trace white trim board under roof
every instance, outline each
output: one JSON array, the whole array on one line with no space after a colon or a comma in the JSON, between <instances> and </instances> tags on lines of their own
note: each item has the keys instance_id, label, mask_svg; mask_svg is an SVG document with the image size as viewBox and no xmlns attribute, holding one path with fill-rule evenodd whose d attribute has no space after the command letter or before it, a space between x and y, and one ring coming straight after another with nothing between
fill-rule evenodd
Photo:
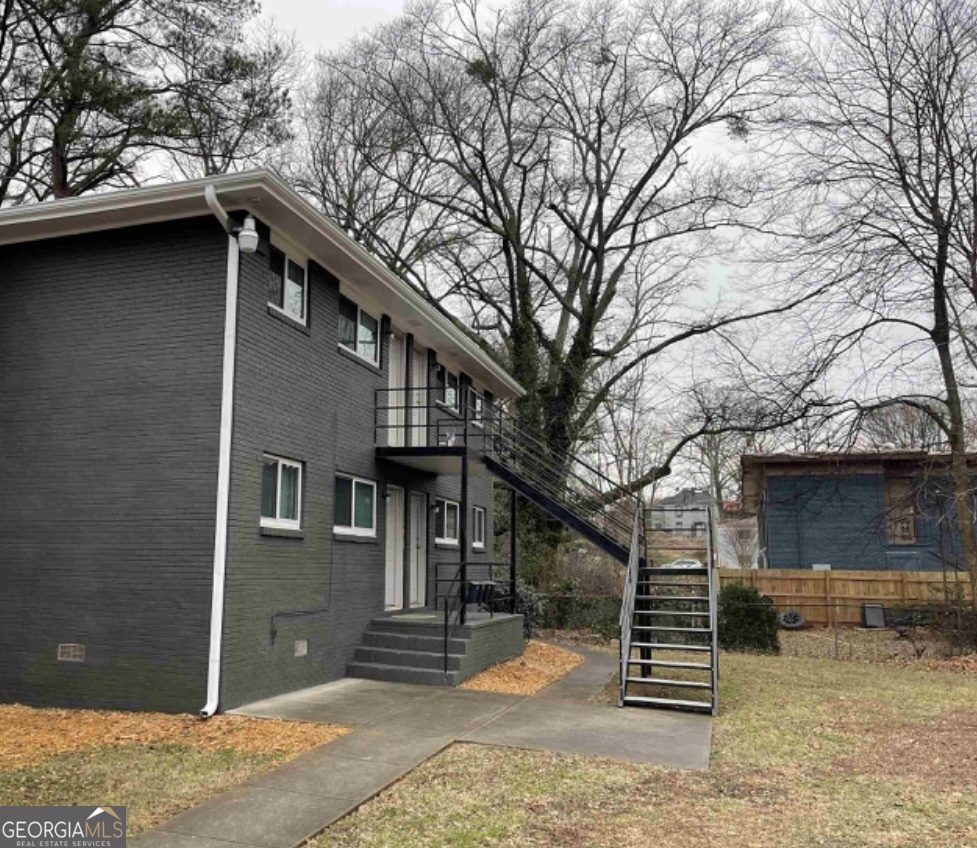
<instances>
[{"instance_id":1,"label":"white trim board under roof","mask_svg":"<svg viewBox=\"0 0 977 848\"><path fill-rule=\"evenodd\" d=\"M205 186L212 185L222 206L229 210L246 210L284 236L350 287L362 292L372 301L382 303L395 324L414 334L419 343L456 362L472 377L502 398L523 395L525 390L473 340L416 292L269 170L257 170L209 178L38 203L0 210L0 245L37 240L211 214L204 197Z\"/></svg>"}]
</instances>

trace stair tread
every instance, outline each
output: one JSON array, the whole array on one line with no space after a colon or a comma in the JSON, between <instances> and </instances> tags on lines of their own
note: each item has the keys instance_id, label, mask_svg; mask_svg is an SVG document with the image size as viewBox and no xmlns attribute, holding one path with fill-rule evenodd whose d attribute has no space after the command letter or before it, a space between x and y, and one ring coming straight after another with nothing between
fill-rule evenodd
<instances>
[{"instance_id":1,"label":"stair tread","mask_svg":"<svg viewBox=\"0 0 977 848\"><path fill-rule=\"evenodd\" d=\"M635 594L635 600L666 600L676 602L709 602L711 599L707 596L679 596L659 595L651 594L649 595Z\"/></svg>"},{"instance_id":2,"label":"stair tread","mask_svg":"<svg viewBox=\"0 0 977 848\"><path fill-rule=\"evenodd\" d=\"M669 643L639 642L631 642L631 648L647 648L661 650L673 650L697 652L703 652L712 651L711 646L675 644Z\"/></svg>"},{"instance_id":3,"label":"stair tread","mask_svg":"<svg viewBox=\"0 0 977 848\"><path fill-rule=\"evenodd\" d=\"M690 662L637 659L630 658L626 661L630 664L646 666L653 666L682 669L695 670L712 671L712 666L707 663L698 663Z\"/></svg>"},{"instance_id":4,"label":"stair tread","mask_svg":"<svg viewBox=\"0 0 977 848\"><path fill-rule=\"evenodd\" d=\"M710 634L712 632L711 628L702 628L680 627L653 625L632 625L632 630L648 630L674 632L680 632Z\"/></svg>"},{"instance_id":5,"label":"stair tread","mask_svg":"<svg viewBox=\"0 0 977 848\"><path fill-rule=\"evenodd\" d=\"M707 617L711 615L711 611L697 611L656 610L635 610L635 615L665 615L689 617Z\"/></svg>"},{"instance_id":6,"label":"stair tread","mask_svg":"<svg viewBox=\"0 0 977 848\"><path fill-rule=\"evenodd\" d=\"M381 652L389 652L399 654L407 654L420 655L424 657L444 657L444 651L426 651L407 648L397 648L381 646L365 645L359 645L357 649L367 650ZM464 657L465 653L457 653L449 652L448 657Z\"/></svg>"},{"instance_id":7,"label":"stair tread","mask_svg":"<svg viewBox=\"0 0 977 848\"><path fill-rule=\"evenodd\" d=\"M641 581L637 581L637 585L661 586L678 587L686 588L691 587L698 587L705 588L709 585L705 582L674 582L670 581L666 582L658 581Z\"/></svg>"},{"instance_id":8,"label":"stair tread","mask_svg":"<svg viewBox=\"0 0 977 848\"><path fill-rule=\"evenodd\" d=\"M665 686L711 690L712 686L711 682L692 681L680 680L665 678L639 677L629 676L625 678L628 683Z\"/></svg>"},{"instance_id":9,"label":"stair tread","mask_svg":"<svg viewBox=\"0 0 977 848\"><path fill-rule=\"evenodd\" d=\"M700 568L643 568L638 571L638 576L650 574L653 577L665 577L673 573L677 577L689 577L700 574L704 576L709 573L709 569L704 566Z\"/></svg>"},{"instance_id":10,"label":"stair tread","mask_svg":"<svg viewBox=\"0 0 977 848\"><path fill-rule=\"evenodd\" d=\"M700 710L706 712L712 712L712 705L708 702L654 697L636 696L626 696L622 699L625 706L631 705L640 706L660 706L673 707L691 710Z\"/></svg>"}]
</instances>

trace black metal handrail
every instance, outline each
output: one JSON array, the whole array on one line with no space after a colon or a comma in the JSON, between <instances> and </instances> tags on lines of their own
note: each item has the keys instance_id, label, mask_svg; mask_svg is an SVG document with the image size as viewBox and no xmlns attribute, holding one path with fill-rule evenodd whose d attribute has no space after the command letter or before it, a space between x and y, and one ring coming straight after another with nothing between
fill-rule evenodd
<instances>
[{"instance_id":1,"label":"black metal handrail","mask_svg":"<svg viewBox=\"0 0 977 848\"><path fill-rule=\"evenodd\" d=\"M484 582L494 584L495 590L486 603L489 607L490 615L495 613L494 607L504 604L512 614L516 613L516 568L514 562L482 561L464 564L460 562L440 562L435 564L435 610L443 609L443 653L444 673L448 674L449 646L452 635L465 624L467 606L472 603L471 588ZM486 570L486 578L478 580L478 571ZM499 586L506 586L505 592L497 592ZM442 572L449 569L450 573L446 577Z\"/></svg>"},{"instance_id":2,"label":"black metal handrail","mask_svg":"<svg viewBox=\"0 0 977 848\"><path fill-rule=\"evenodd\" d=\"M434 395L440 390L428 388L378 389L375 418L376 440L391 443L390 432L402 431L404 446L431 446L432 434L434 445L464 447L488 455L526 479L544 494L585 520L623 547L627 548L631 527L626 517L638 502L637 497L627 492L623 486L578 456L567 451L555 451L501 405L490 401L469 385L456 391L456 406L447 405Z\"/></svg>"}]
</instances>

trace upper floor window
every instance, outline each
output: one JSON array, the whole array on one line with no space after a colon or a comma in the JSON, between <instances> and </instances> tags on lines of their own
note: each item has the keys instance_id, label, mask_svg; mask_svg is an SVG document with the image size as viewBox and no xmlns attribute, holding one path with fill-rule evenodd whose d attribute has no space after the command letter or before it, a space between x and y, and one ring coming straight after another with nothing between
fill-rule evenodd
<instances>
[{"instance_id":1,"label":"upper floor window","mask_svg":"<svg viewBox=\"0 0 977 848\"><path fill-rule=\"evenodd\" d=\"M470 392L471 402L470 416L473 423L477 425L482 426L484 422L484 412L485 404L483 396L473 390Z\"/></svg>"},{"instance_id":2,"label":"upper floor window","mask_svg":"<svg viewBox=\"0 0 977 848\"><path fill-rule=\"evenodd\" d=\"M266 527L290 529L300 529L301 503L301 487L302 467L301 463L275 456L266 455L263 462L261 512L261 526Z\"/></svg>"},{"instance_id":3,"label":"upper floor window","mask_svg":"<svg viewBox=\"0 0 977 848\"><path fill-rule=\"evenodd\" d=\"M916 532L916 499L912 480L908 478L894 477L885 477L884 482L884 499L886 514L887 543L891 545L913 545L917 543Z\"/></svg>"},{"instance_id":4,"label":"upper floor window","mask_svg":"<svg viewBox=\"0 0 977 848\"><path fill-rule=\"evenodd\" d=\"M473 508L473 522L472 545L473 549L485 550L485 540L486 510L482 507L477 506Z\"/></svg>"},{"instance_id":5,"label":"upper floor window","mask_svg":"<svg viewBox=\"0 0 977 848\"><path fill-rule=\"evenodd\" d=\"M437 372L437 399L446 406L452 409L458 409L458 398L459 380L458 375L451 372L443 365L438 365Z\"/></svg>"},{"instance_id":6,"label":"upper floor window","mask_svg":"<svg viewBox=\"0 0 977 848\"><path fill-rule=\"evenodd\" d=\"M436 507L435 534L437 544L457 545L459 541L459 503L439 498L435 501Z\"/></svg>"},{"instance_id":7,"label":"upper floor window","mask_svg":"<svg viewBox=\"0 0 977 848\"><path fill-rule=\"evenodd\" d=\"M376 536L376 482L346 475L337 475L335 481L334 516L334 532L353 535L368 536Z\"/></svg>"},{"instance_id":8,"label":"upper floor window","mask_svg":"<svg viewBox=\"0 0 977 848\"><path fill-rule=\"evenodd\" d=\"M304 324L306 320L307 302L307 288L306 269L288 257L279 249L271 246L269 260L269 304L291 318Z\"/></svg>"},{"instance_id":9,"label":"upper floor window","mask_svg":"<svg viewBox=\"0 0 977 848\"><path fill-rule=\"evenodd\" d=\"M340 295L339 312L339 344L375 365L379 366L380 355L379 340L379 321L364 311L354 302Z\"/></svg>"}]
</instances>

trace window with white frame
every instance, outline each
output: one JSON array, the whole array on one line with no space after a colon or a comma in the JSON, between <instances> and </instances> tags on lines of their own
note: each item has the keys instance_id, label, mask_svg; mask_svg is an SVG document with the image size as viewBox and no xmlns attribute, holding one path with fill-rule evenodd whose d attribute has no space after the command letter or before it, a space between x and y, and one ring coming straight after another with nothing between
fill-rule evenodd
<instances>
[{"instance_id":1,"label":"window with white frame","mask_svg":"<svg viewBox=\"0 0 977 848\"><path fill-rule=\"evenodd\" d=\"M471 400L471 419L473 423L479 426L483 426L484 418L484 397L473 389L470 394Z\"/></svg>"},{"instance_id":2,"label":"window with white frame","mask_svg":"<svg viewBox=\"0 0 977 848\"><path fill-rule=\"evenodd\" d=\"M275 247L271 247L269 259L269 304L289 317L304 324L306 320L307 288L306 269Z\"/></svg>"},{"instance_id":3,"label":"window with white frame","mask_svg":"<svg viewBox=\"0 0 977 848\"><path fill-rule=\"evenodd\" d=\"M372 364L379 366L380 356L379 331L379 321L363 310L353 301L340 295L339 312L339 344Z\"/></svg>"},{"instance_id":4,"label":"window with white frame","mask_svg":"<svg viewBox=\"0 0 977 848\"><path fill-rule=\"evenodd\" d=\"M486 510L482 507L477 506L473 508L473 522L472 545L474 549L481 550L485 550L485 538Z\"/></svg>"},{"instance_id":5,"label":"window with white frame","mask_svg":"<svg viewBox=\"0 0 977 848\"><path fill-rule=\"evenodd\" d=\"M337 475L335 481L334 516L334 532L343 534L363 536L376 536L376 496L377 484L373 481L347 475Z\"/></svg>"},{"instance_id":6,"label":"window with white frame","mask_svg":"<svg viewBox=\"0 0 977 848\"><path fill-rule=\"evenodd\" d=\"M452 409L458 409L458 399L459 379L458 375L451 372L443 365L438 365L437 372L437 387L438 389L437 400L446 406Z\"/></svg>"},{"instance_id":7,"label":"window with white frame","mask_svg":"<svg viewBox=\"0 0 977 848\"><path fill-rule=\"evenodd\" d=\"M435 535L437 544L455 545L459 544L459 503L449 500L438 498L435 503L436 507Z\"/></svg>"},{"instance_id":8,"label":"window with white frame","mask_svg":"<svg viewBox=\"0 0 977 848\"><path fill-rule=\"evenodd\" d=\"M271 455L265 455L263 460L262 481L261 514L261 527L287 529L301 529L302 463Z\"/></svg>"}]
</instances>

